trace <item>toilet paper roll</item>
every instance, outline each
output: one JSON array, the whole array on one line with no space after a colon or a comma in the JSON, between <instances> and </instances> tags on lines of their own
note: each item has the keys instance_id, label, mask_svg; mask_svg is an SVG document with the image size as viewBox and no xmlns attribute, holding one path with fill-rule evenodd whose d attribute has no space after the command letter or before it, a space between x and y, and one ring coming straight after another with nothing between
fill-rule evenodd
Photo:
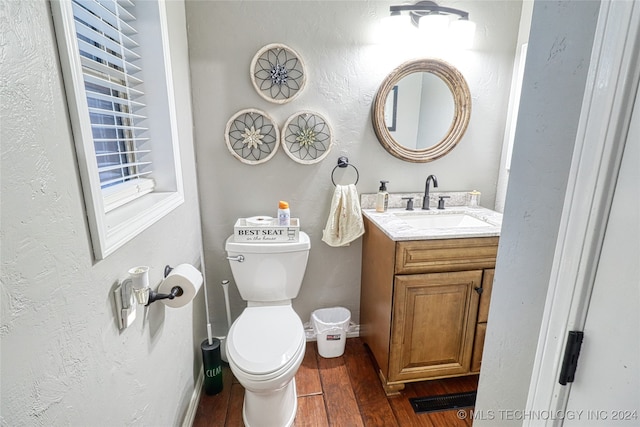
<instances>
[{"instance_id":1,"label":"toilet paper roll","mask_svg":"<svg viewBox=\"0 0 640 427\"><path fill-rule=\"evenodd\" d=\"M182 289L182 294L172 299L163 299L162 302L166 305L173 308L178 308L184 306L193 300L203 283L203 276L195 267L189 264L180 264L173 269L160 285L158 289L159 293L170 294L173 287L178 286Z\"/></svg>"},{"instance_id":2,"label":"toilet paper roll","mask_svg":"<svg viewBox=\"0 0 640 427\"><path fill-rule=\"evenodd\" d=\"M268 226L272 224L273 222L273 218L269 216L265 216L264 215L260 216L256 216L247 218L245 220L248 225L257 226Z\"/></svg>"}]
</instances>

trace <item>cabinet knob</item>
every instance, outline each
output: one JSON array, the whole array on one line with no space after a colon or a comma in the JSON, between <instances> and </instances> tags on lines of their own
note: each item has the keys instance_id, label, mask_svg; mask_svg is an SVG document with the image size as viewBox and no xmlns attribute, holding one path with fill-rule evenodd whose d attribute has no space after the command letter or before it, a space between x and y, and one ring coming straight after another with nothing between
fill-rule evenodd
<instances>
[{"instance_id":1,"label":"cabinet knob","mask_svg":"<svg viewBox=\"0 0 640 427\"><path fill-rule=\"evenodd\" d=\"M475 287L474 290L480 295L482 295L483 292L483 288L481 287Z\"/></svg>"}]
</instances>

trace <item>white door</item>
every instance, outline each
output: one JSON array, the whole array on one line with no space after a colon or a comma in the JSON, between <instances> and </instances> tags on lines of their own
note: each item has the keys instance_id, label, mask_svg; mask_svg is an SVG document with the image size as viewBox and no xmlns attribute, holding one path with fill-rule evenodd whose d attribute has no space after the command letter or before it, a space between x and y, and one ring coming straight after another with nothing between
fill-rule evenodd
<instances>
[{"instance_id":1,"label":"white door","mask_svg":"<svg viewBox=\"0 0 640 427\"><path fill-rule=\"evenodd\" d=\"M640 138L640 102L637 98L640 79L640 2L602 0L589 73L562 218L529 391L524 426L574 426L595 425L606 427L613 425L640 426L640 318L638 312L640 305L640 217L638 205L640 197L640 154L638 145ZM561 386L559 379L567 334L571 330L584 331L584 340L574 381Z\"/></svg>"},{"instance_id":2,"label":"white door","mask_svg":"<svg viewBox=\"0 0 640 427\"><path fill-rule=\"evenodd\" d=\"M640 426L640 100L636 97L632 119L615 190L584 328L584 338L574 381L571 387L563 426Z\"/></svg>"}]
</instances>

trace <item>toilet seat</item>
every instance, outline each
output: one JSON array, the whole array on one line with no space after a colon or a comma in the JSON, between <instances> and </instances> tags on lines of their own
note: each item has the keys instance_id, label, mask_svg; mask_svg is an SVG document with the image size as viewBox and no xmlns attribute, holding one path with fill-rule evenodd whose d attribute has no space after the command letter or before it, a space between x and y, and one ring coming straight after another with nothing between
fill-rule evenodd
<instances>
[{"instance_id":1,"label":"toilet seat","mask_svg":"<svg viewBox=\"0 0 640 427\"><path fill-rule=\"evenodd\" d=\"M301 320L290 305L277 306L247 307L231 327L227 341L227 349L228 357L233 360L235 366L249 377L265 381L279 376L290 368L296 361L298 355L304 350L305 342L305 335Z\"/></svg>"}]
</instances>

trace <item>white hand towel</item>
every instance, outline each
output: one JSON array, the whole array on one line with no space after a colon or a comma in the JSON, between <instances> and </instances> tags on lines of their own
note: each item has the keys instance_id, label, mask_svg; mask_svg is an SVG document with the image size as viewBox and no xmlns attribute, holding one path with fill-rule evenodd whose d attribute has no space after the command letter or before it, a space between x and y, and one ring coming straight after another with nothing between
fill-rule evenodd
<instances>
[{"instance_id":1,"label":"white hand towel","mask_svg":"<svg viewBox=\"0 0 640 427\"><path fill-rule=\"evenodd\" d=\"M364 234L364 226L358 194L354 183L346 186L340 185L336 186L332 200L329 216L324 230L322 240L330 246L334 247L347 246L353 241Z\"/></svg>"}]
</instances>

